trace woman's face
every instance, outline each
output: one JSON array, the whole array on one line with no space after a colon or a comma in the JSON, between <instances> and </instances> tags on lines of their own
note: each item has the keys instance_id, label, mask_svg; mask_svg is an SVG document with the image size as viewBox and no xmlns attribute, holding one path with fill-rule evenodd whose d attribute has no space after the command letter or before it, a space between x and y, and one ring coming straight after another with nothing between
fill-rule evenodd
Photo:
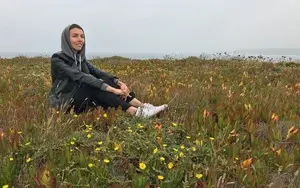
<instances>
[{"instance_id":1,"label":"woman's face","mask_svg":"<svg viewBox=\"0 0 300 188\"><path fill-rule=\"evenodd\" d=\"M83 46L85 41L84 34L82 30L78 28L74 28L70 30L70 42L72 47L75 51L79 51L81 50Z\"/></svg>"}]
</instances>

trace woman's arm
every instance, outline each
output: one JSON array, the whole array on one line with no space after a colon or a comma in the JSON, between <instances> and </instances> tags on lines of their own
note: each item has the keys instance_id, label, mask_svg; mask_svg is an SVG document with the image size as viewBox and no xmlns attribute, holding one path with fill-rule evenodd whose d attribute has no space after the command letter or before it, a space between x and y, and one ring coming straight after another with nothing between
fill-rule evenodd
<instances>
[{"instance_id":1,"label":"woman's arm","mask_svg":"<svg viewBox=\"0 0 300 188\"><path fill-rule=\"evenodd\" d=\"M64 74L62 75L66 76L73 81L77 81L77 82L89 85L93 87L98 88L104 91L106 91L108 84L104 83L105 82L101 79L98 79L92 75L81 72L76 69L73 68L68 65L58 56L54 55L51 59L51 63L52 69L56 70L59 74Z\"/></svg>"},{"instance_id":2,"label":"woman's arm","mask_svg":"<svg viewBox=\"0 0 300 188\"><path fill-rule=\"evenodd\" d=\"M93 65L87 61L86 60L86 64L91 74L97 78L101 78L106 77L113 79L115 83L117 83L118 77L115 76L101 70L97 68Z\"/></svg>"}]
</instances>

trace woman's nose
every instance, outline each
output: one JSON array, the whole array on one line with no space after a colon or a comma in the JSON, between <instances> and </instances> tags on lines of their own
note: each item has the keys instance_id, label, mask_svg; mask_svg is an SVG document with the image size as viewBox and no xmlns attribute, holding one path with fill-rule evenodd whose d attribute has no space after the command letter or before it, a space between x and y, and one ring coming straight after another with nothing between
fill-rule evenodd
<instances>
[{"instance_id":1,"label":"woman's nose","mask_svg":"<svg viewBox=\"0 0 300 188\"><path fill-rule=\"evenodd\" d=\"M84 39L81 37L79 37L79 41L82 42Z\"/></svg>"}]
</instances>

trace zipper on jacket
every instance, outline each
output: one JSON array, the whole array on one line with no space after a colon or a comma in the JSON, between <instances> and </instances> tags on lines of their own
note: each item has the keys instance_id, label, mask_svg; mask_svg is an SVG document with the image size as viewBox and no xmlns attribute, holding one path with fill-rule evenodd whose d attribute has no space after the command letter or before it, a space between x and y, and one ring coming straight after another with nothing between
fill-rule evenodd
<instances>
[{"instance_id":1,"label":"zipper on jacket","mask_svg":"<svg viewBox=\"0 0 300 188\"><path fill-rule=\"evenodd\" d=\"M57 85L56 88L57 89L62 81L63 80L60 80Z\"/></svg>"}]
</instances>

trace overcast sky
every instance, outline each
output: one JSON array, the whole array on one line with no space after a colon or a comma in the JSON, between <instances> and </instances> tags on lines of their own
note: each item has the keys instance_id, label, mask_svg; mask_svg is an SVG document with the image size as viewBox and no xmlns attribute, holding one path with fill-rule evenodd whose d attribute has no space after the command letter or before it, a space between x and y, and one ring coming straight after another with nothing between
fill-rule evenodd
<instances>
[{"instance_id":1,"label":"overcast sky","mask_svg":"<svg viewBox=\"0 0 300 188\"><path fill-rule=\"evenodd\" d=\"M0 52L55 52L60 50L60 39L62 30L69 24L76 23L83 27L86 34L87 52L137 53L191 53L225 51L247 48L300 48L300 18L299 14L300 0L50 0L0 0Z\"/></svg>"}]
</instances>

